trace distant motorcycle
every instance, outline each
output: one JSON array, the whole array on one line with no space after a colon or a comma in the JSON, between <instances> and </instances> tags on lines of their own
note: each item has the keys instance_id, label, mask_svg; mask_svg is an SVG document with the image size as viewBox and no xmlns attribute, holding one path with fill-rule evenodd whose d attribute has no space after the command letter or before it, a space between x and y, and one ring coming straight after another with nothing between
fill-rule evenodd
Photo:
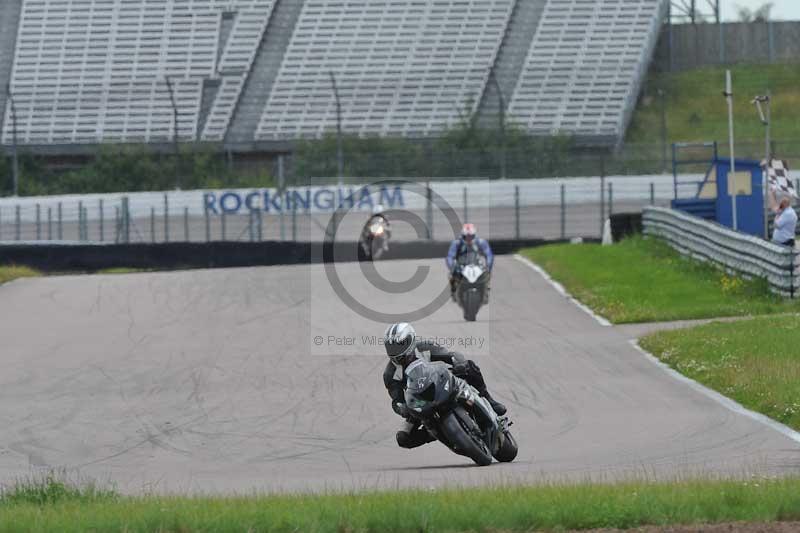
<instances>
[{"instance_id":1,"label":"distant motorcycle","mask_svg":"<svg viewBox=\"0 0 800 533\"><path fill-rule=\"evenodd\" d=\"M464 319L468 321L475 321L479 310L483 304L489 278L489 273L485 258L478 252L474 250L469 250L459 258L455 271L458 279L456 289L456 301L462 309Z\"/></svg>"},{"instance_id":2,"label":"distant motorcycle","mask_svg":"<svg viewBox=\"0 0 800 533\"><path fill-rule=\"evenodd\" d=\"M487 400L479 396L477 390L462 381L458 384L447 365L441 362L420 361L407 369L408 380L405 396L407 406L415 413L429 433L457 454L468 457L481 466L490 465L493 457L500 462L512 462L518 454L518 444L508 429L511 424L506 416L498 417ZM468 403L458 400L466 396L471 397Z\"/></svg>"},{"instance_id":3,"label":"distant motorcycle","mask_svg":"<svg viewBox=\"0 0 800 533\"><path fill-rule=\"evenodd\" d=\"M382 219L375 217L378 219L371 222L361 236L359 253L360 259L371 260L378 260L388 250L389 234L386 222Z\"/></svg>"}]
</instances>

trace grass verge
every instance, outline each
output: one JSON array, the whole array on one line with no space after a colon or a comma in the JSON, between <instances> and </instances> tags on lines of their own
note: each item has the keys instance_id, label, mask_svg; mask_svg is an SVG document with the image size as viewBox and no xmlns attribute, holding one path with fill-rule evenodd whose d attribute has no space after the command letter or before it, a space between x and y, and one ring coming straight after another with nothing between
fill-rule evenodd
<instances>
[{"instance_id":1,"label":"grass verge","mask_svg":"<svg viewBox=\"0 0 800 533\"><path fill-rule=\"evenodd\" d=\"M12 266L0 266L0 284L8 282L19 278L34 277L41 276L41 273L28 267L10 265Z\"/></svg>"},{"instance_id":2,"label":"grass verge","mask_svg":"<svg viewBox=\"0 0 800 533\"><path fill-rule=\"evenodd\" d=\"M611 246L591 244L562 244L539 247L522 251L526 256L540 265L575 297L614 323L630 323L783 313L799 309L798 304L783 299L770 293L765 280L747 280L726 274L710 265L685 258L658 240L633 237Z\"/></svg>"},{"instance_id":3,"label":"grass verge","mask_svg":"<svg viewBox=\"0 0 800 533\"><path fill-rule=\"evenodd\" d=\"M800 360L797 356L797 348L800 344L800 315L763 317L730 323L717 322L689 329L655 333L640 340L642 347L681 373L733 399L746 407L800 431Z\"/></svg>"},{"instance_id":4,"label":"grass verge","mask_svg":"<svg viewBox=\"0 0 800 533\"><path fill-rule=\"evenodd\" d=\"M331 495L231 497L223 498L149 497L133 498L95 494L88 499L85 494L68 492L55 499L0 497L0 532L41 531L188 531L343 532L498 531L560 530L611 527L621 528L742 521L756 522L797 520L800 516L800 479L724 481L690 481L667 484L630 483L626 484L530 487L503 487L459 490L417 491Z\"/></svg>"},{"instance_id":5,"label":"grass verge","mask_svg":"<svg viewBox=\"0 0 800 533\"><path fill-rule=\"evenodd\" d=\"M662 119L666 117L666 131L669 142L726 140L728 133L728 119L726 102L720 95L725 83L725 71L731 68L733 77L734 111L736 118L737 156L762 158L763 152L763 127L750 101L755 94L763 94L766 88L771 89L773 110L772 131L774 139L786 141L800 138L800 123L789 113L775 112L782 109L795 109L800 102L800 69L796 63L782 64L746 64L733 66L709 67L675 73L650 73L627 133L627 140L637 143L657 144L661 142ZM659 90L664 92L664 115ZM750 146L745 140L753 140Z\"/></svg>"}]
</instances>

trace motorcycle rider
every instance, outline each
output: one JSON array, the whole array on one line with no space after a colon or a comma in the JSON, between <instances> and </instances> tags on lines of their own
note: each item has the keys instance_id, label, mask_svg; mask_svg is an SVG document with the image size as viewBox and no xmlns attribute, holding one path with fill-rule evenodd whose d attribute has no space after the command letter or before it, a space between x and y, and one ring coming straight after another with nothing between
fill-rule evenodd
<instances>
[{"instance_id":1,"label":"motorcycle rider","mask_svg":"<svg viewBox=\"0 0 800 533\"><path fill-rule=\"evenodd\" d=\"M458 259L472 249L483 255L486 261L487 271L488 276L484 293L484 304L488 303L492 270L494 259L494 255L487 240L477 237L477 231L475 225L470 223L465 223L462 228L460 239L452 240L446 260L447 265L450 275L449 279L451 291L451 298L456 301L455 290L461 278L460 273L455 271L458 264Z\"/></svg>"},{"instance_id":2,"label":"motorcycle rider","mask_svg":"<svg viewBox=\"0 0 800 533\"><path fill-rule=\"evenodd\" d=\"M388 241L391 236L391 228L388 219L384 213L384 209L382 204L377 204L372 208L372 213L362 229L361 238L364 243L369 235L369 228L376 223L381 223L384 227L385 237L383 240L383 250L384 252L388 250Z\"/></svg>"},{"instance_id":3,"label":"motorcycle rider","mask_svg":"<svg viewBox=\"0 0 800 533\"><path fill-rule=\"evenodd\" d=\"M466 359L463 354L451 351L436 343L425 340L418 340L414 329L409 323L396 323L389 326L384 335L384 344L389 360L383 374L383 379L392 403L392 409L405 420L401 428L396 435L398 445L404 448L414 448L435 440L414 416L413 412L405 403L406 370L411 363L420 358L433 362L440 361L450 365L453 375L464 380L478 391L479 395L487 400L498 415L506 414L506 407L490 395L480 368L471 360Z\"/></svg>"}]
</instances>

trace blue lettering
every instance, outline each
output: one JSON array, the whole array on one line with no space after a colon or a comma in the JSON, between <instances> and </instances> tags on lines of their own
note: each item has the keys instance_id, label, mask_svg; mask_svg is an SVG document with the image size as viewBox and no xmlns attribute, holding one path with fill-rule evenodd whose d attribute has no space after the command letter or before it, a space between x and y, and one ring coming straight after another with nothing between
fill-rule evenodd
<instances>
[{"instance_id":1,"label":"blue lettering","mask_svg":"<svg viewBox=\"0 0 800 533\"><path fill-rule=\"evenodd\" d=\"M211 212L216 215L219 214L216 207L216 195L213 193L204 193L204 200L205 212Z\"/></svg>"},{"instance_id":2,"label":"blue lettering","mask_svg":"<svg viewBox=\"0 0 800 533\"><path fill-rule=\"evenodd\" d=\"M293 210L298 210L298 204L300 204L304 210L308 210L311 206L311 192L308 188L305 191L305 198L301 193L296 190L293 190L292 193L291 205Z\"/></svg>"},{"instance_id":3,"label":"blue lettering","mask_svg":"<svg viewBox=\"0 0 800 533\"><path fill-rule=\"evenodd\" d=\"M399 207L404 207L404 200L401 187L396 185L390 197L389 192L386 186L382 186L380 190L380 195L381 201L380 203L387 207L391 208L395 206L395 203L399 203Z\"/></svg>"},{"instance_id":4,"label":"blue lettering","mask_svg":"<svg viewBox=\"0 0 800 533\"><path fill-rule=\"evenodd\" d=\"M247 194L244 202L247 210L251 211L258 210L259 207L253 205L253 200L260 196L260 192L252 192Z\"/></svg>"},{"instance_id":5,"label":"blue lettering","mask_svg":"<svg viewBox=\"0 0 800 533\"><path fill-rule=\"evenodd\" d=\"M346 203L350 205L346 206L351 209L354 207L354 192L352 188L351 188L346 191L341 189L338 190L339 194L339 207L344 209ZM345 195L348 190L350 194Z\"/></svg>"},{"instance_id":6,"label":"blue lettering","mask_svg":"<svg viewBox=\"0 0 800 533\"><path fill-rule=\"evenodd\" d=\"M335 192L329 189L318 189L314 194L314 204L318 209L327 210L333 210L335 203ZM324 203L320 203L322 195L324 198Z\"/></svg>"},{"instance_id":7,"label":"blue lettering","mask_svg":"<svg viewBox=\"0 0 800 533\"><path fill-rule=\"evenodd\" d=\"M358 208L361 209L367 204L370 209L373 207L373 203L370 192L367 187L363 187L360 191L360 197L358 203Z\"/></svg>"},{"instance_id":8,"label":"blue lettering","mask_svg":"<svg viewBox=\"0 0 800 533\"><path fill-rule=\"evenodd\" d=\"M219 202L221 209L227 214L237 213L240 209L242 204L242 199L238 194L231 192L227 192L220 197ZM231 206L231 202L227 201L231 199L233 200L233 206Z\"/></svg>"},{"instance_id":9,"label":"blue lettering","mask_svg":"<svg viewBox=\"0 0 800 533\"><path fill-rule=\"evenodd\" d=\"M281 200L280 195L276 193L276 194L271 196L269 191L265 189L264 194L264 210L268 212L272 210L277 212L281 212L283 207L282 203L278 203L278 200Z\"/></svg>"}]
</instances>

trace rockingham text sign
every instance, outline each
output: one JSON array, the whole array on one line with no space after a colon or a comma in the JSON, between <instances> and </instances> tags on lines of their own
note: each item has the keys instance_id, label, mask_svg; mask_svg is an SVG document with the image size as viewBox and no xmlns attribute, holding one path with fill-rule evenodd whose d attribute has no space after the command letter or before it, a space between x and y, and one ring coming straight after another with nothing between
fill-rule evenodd
<instances>
[{"instance_id":1,"label":"rockingham text sign","mask_svg":"<svg viewBox=\"0 0 800 533\"><path fill-rule=\"evenodd\" d=\"M384 185L371 186L370 185L344 188L329 187L290 189L282 194L274 189L242 191L211 191L203 193L203 205L205 210L214 215L224 214L239 214L261 210L267 213L275 213L297 211L325 212L334 210L338 207L346 209L370 210L379 203L387 209L407 207L403 188L399 185L390 186Z\"/></svg>"}]
</instances>

